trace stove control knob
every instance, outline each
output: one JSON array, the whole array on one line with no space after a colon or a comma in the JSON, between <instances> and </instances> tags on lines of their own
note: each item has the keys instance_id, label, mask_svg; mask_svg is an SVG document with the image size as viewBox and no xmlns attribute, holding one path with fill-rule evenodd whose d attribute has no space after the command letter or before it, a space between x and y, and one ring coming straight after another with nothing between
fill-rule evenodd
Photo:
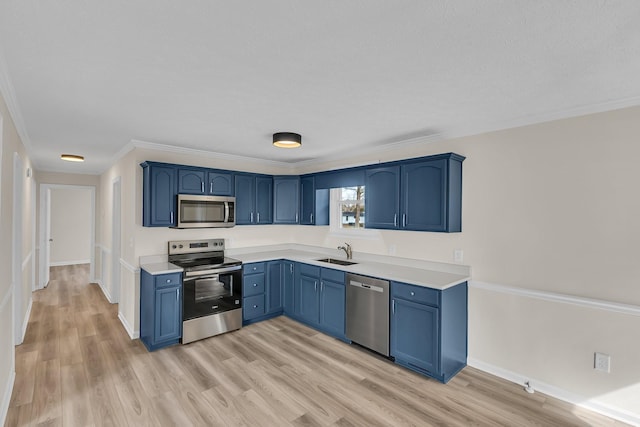
<instances>
[{"instance_id":1,"label":"stove control knob","mask_svg":"<svg viewBox=\"0 0 640 427\"><path fill-rule=\"evenodd\" d=\"M179 248L182 249L183 247L182 243L181 245L180 243Z\"/></svg>"},{"instance_id":2,"label":"stove control knob","mask_svg":"<svg viewBox=\"0 0 640 427\"><path fill-rule=\"evenodd\" d=\"M214 241L213 246L218 246L218 244L219 243L215 242Z\"/></svg>"},{"instance_id":3,"label":"stove control knob","mask_svg":"<svg viewBox=\"0 0 640 427\"><path fill-rule=\"evenodd\" d=\"M176 244L172 245L172 249L176 249L178 247L175 245Z\"/></svg>"}]
</instances>

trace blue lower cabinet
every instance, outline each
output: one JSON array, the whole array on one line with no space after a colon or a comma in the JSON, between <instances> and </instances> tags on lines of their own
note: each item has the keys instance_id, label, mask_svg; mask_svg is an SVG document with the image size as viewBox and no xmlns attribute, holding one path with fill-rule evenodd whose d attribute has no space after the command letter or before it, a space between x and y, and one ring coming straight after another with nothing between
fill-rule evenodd
<instances>
[{"instance_id":1,"label":"blue lower cabinet","mask_svg":"<svg viewBox=\"0 0 640 427\"><path fill-rule=\"evenodd\" d=\"M467 282L462 283L441 291L392 281L391 286L392 306L390 324L390 351L396 362L408 368L446 383L467 364Z\"/></svg>"},{"instance_id":2,"label":"blue lower cabinet","mask_svg":"<svg viewBox=\"0 0 640 427\"><path fill-rule=\"evenodd\" d=\"M157 275L152 275L143 269L141 273L140 320L140 339L149 351L155 350L178 343L181 339L182 327L182 282L180 273L173 273Z\"/></svg>"},{"instance_id":3,"label":"blue lower cabinet","mask_svg":"<svg viewBox=\"0 0 640 427\"><path fill-rule=\"evenodd\" d=\"M323 279L321 282L320 303L320 327L324 330L332 335L342 338L345 336L345 288L344 279L341 283Z\"/></svg>"},{"instance_id":4,"label":"blue lower cabinet","mask_svg":"<svg viewBox=\"0 0 640 427\"><path fill-rule=\"evenodd\" d=\"M345 322L346 318L345 307L346 298L344 281L345 273L341 271L299 263L297 267L293 288L294 294L294 309L290 316L306 324L335 337L345 340Z\"/></svg>"},{"instance_id":5,"label":"blue lower cabinet","mask_svg":"<svg viewBox=\"0 0 640 427\"><path fill-rule=\"evenodd\" d=\"M403 362L411 367L426 371L431 374L437 375L440 371L439 360L439 309L434 307L397 298L393 298L392 303L391 334L391 355L399 362Z\"/></svg>"},{"instance_id":6,"label":"blue lower cabinet","mask_svg":"<svg viewBox=\"0 0 640 427\"><path fill-rule=\"evenodd\" d=\"M265 306L264 301L265 299L264 294L262 294L243 298L243 320L249 320L257 318L264 316L265 312Z\"/></svg>"},{"instance_id":7,"label":"blue lower cabinet","mask_svg":"<svg viewBox=\"0 0 640 427\"><path fill-rule=\"evenodd\" d=\"M281 279L283 288L283 311L285 315L294 316L294 303L296 296L296 290L294 285L295 269L295 263L290 261L282 261L282 274Z\"/></svg>"},{"instance_id":8,"label":"blue lower cabinet","mask_svg":"<svg viewBox=\"0 0 640 427\"><path fill-rule=\"evenodd\" d=\"M243 323L245 325L268 319L282 314L284 301L284 285L283 280L285 263L280 260L275 261L263 262L243 264Z\"/></svg>"}]
</instances>

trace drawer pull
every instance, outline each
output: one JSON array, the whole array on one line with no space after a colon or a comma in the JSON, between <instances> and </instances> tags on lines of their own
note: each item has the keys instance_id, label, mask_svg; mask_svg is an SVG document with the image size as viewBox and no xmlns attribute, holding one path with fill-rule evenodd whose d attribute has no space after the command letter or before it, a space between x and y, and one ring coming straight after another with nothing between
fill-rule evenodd
<instances>
[{"instance_id":1,"label":"drawer pull","mask_svg":"<svg viewBox=\"0 0 640 427\"><path fill-rule=\"evenodd\" d=\"M257 308L259 306L254 304L253 307L253 308Z\"/></svg>"},{"instance_id":2,"label":"drawer pull","mask_svg":"<svg viewBox=\"0 0 640 427\"><path fill-rule=\"evenodd\" d=\"M167 283L171 283L171 279L167 279L166 282Z\"/></svg>"},{"instance_id":3,"label":"drawer pull","mask_svg":"<svg viewBox=\"0 0 640 427\"><path fill-rule=\"evenodd\" d=\"M415 296L415 292L413 291L411 291L410 294L411 296Z\"/></svg>"},{"instance_id":4,"label":"drawer pull","mask_svg":"<svg viewBox=\"0 0 640 427\"><path fill-rule=\"evenodd\" d=\"M254 283L253 286L256 287L257 287L257 283Z\"/></svg>"}]
</instances>

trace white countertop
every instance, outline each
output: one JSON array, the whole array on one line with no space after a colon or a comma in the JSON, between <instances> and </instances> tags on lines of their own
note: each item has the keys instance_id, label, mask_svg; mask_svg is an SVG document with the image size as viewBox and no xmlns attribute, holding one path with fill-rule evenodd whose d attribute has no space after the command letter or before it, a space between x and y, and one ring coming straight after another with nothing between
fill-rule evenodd
<instances>
[{"instance_id":1,"label":"white countertop","mask_svg":"<svg viewBox=\"0 0 640 427\"><path fill-rule=\"evenodd\" d=\"M282 244L266 246L226 249L225 255L239 260L245 263L259 262L282 259L310 264L342 271L441 290L445 289L470 280L470 266L379 255L356 252L352 260L356 265L344 266L317 261L322 258L346 259L343 253L332 248L328 248L295 244ZM167 255L140 256L140 265L144 270L153 275L182 272L182 268L167 262Z\"/></svg>"},{"instance_id":2,"label":"white countertop","mask_svg":"<svg viewBox=\"0 0 640 427\"><path fill-rule=\"evenodd\" d=\"M240 260L244 263L248 263L282 259L315 265L322 267L389 280L412 284L435 289L443 290L469 280L469 274L463 272L459 273L435 270L428 268L422 268L418 266L408 266L361 259L356 256L351 260L357 264L346 266L317 261L317 259L328 257L326 253L291 249L237 253L229 256ZM335 256L331 258L347 259L347 258ZM398 259L389 256L389 261ZM420 262L412 259L416 264Z\"/></svg>"},{"instance_id":3,"label":"white countertop","mask_svg":"<svg viewBox=\"0 0 640 427\"><path fill-rule=\"evenodd\" d=\"M141 269L143 269L152 275L157 275L173 273L179 273L183 272L183 268L177 266L168 262L155 262L149 263L141 264Z\"/></svg>"}]
</instances>

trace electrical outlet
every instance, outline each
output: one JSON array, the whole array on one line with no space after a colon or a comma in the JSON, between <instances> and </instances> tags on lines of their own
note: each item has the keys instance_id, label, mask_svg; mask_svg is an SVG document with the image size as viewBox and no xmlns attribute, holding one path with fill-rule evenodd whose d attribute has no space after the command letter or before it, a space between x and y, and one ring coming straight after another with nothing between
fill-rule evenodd
<instances>
[{"instance_id":1,"label":"electrical outlet","mask_svg":"<svg viewBox=\"0 0 640 427\"><path fill-rule=\"evenodd\" d=\"M454 262L457 263L462 263L463 261L463 250L461 249L458 249L454 250Z\"/></svg>"},{"instance_id":2,"label":"electrical outlet","mask_svg":"<svg viewBox=\"0 0 640 427\"><path fill-rule=\"evenodd\" d=\"M610 373L610 364L611 360L610 355L602 353L595 352L594 357L594 369L601 372Z\"/></svg>"}]
</instances>

